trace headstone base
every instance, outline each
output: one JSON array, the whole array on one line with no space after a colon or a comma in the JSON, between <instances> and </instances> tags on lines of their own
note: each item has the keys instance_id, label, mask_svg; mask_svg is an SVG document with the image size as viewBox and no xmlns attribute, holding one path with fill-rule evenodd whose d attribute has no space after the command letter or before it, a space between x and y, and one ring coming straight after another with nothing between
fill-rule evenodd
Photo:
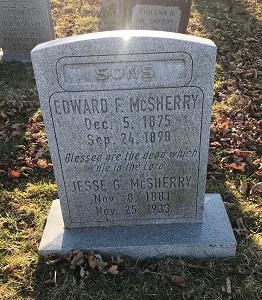
<instances>
[{"instance_id":1,"label":"headstone base","mask_svg":"<svg viewBox=\"0 0 262 300\"><path fill-rule=\"evenodd\" d=\"M96 251L104 257L110 257L119 254L130 257L131 259L162 258L169 256L191 257L203 259L234 257L236 250L236 241L222 200L220 194L206 194L205 199L205 205L203 222L199 224L178 224L156 225L124 226L106 227L78 229L65 229L64 226L59 199L53 202L39 248L39 254L42 256L57 254L61 256L67 256L70 250L80 249L87 251L92 249Z\"/></svg>"},{"instance_id":2,"label":"headstone base","mask_svg":"<svg viewBox=\"0 0 262 300\"><path fill-rule=\"evenodd\" d=\"M0 47L0 61L6 61L4 62L13 61L20 61L25 63L27 62L31 62L31 55L29 54L4 54L2 49Z\"/></svg>"}]
</instances>

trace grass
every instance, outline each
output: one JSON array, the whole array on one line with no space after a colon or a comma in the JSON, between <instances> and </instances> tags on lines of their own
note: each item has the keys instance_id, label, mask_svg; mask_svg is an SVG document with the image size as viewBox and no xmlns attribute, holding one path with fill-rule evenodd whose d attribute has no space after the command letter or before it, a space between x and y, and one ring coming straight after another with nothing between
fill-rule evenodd
<instances>
[{"instance_id":1,"label":"grass","mask_svg":"<svg viewBox=\"0 0 262 300\"><path fill-rule=\"evenodd\" d=\"M37 250L50 206L53 199L57 198L57 191L52 171L40 167L35 163L28 174L15 178L8 177L8 170L20 170L26 164L23 156L28 155L33 144L37 144L38 150L44 145L44 157L49 163L50 159L44 131L40 137L31 129L34 124L41 127L42 118L31 64L11 63L1 63L0 68L0 185L1 189L0 194L0 299L28 300L37 299L70 299L74 300L87 299L187 299L191 300L216 299L260 300L262 293L262 202L260 194L241 194L239 190L240 183L247 182L251 186L255 180L254 171L247 162L248 167L243 173L219 167L218 176L208 177L207 192L220 193L223 199L228 205L228 213L238 241L237 255L234 259L203 261L170 257L159 261L132 262L125 258L122 274L115 276L91 270L90 275L82 281L79 275L79 269L71 270L69 263L64 259L55 264L49 264L37 255ZM261 3L256 0L205 1L194 0L188 30L189 34L210 38L218 45L218 51L212 123L217 122L224 111L231 120L236 116L232 113L244 109L248 102L252 100L252 123L247 132L259 123L258 113L260 80L259 57L261 52L258 38L261 32L262 12ZM113 27L114 3L109 4L107 13L100 9L101 1L85 0L50 0L57 37L96 31L99 27L105 29L107 23L109 29ZM186 287L177 286L169 278L173 275L181 276L185 279ZM225 156L225 147L213 154L221 165ZM249 160L254 160L261 156L261 149L257 141L253 156ZM50 282L56 274L57 284ZM20 150L16 146L24 146L26 151ZM19 124L18 128L11 126Z\"/></svg>"}]
</instances>

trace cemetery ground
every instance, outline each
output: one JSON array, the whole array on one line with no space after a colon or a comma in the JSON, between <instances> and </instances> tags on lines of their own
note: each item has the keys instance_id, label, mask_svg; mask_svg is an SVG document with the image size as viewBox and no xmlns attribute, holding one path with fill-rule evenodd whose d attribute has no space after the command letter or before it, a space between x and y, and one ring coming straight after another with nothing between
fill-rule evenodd
<instances>
[{"instance_id":1,"label":"cemetery ground","mask_svg":"<svg viewBox=\"0 0 262 300\"><path fill-rule=\"evenodd\" d=\"M187 299L261 299L262 291L262 193L261 94L262 57L261 52L262 20L262 6L259 0L208 1L194 0L188 28L189 34L210 38L218 46L217 65L214 92L214 99L208 169L207 192L220 193L225 203L238 244L236 257L232 259L202 261L169 257L164 260L130 261L126 257L103 258L108 262L107 266L103 265L99 256L92 253L82 255L81 251L74 252L71 257L64 259L53 257L47 259L39 258L37 250L51 203L57 197L57 193L47 141L31 64L13 63L0 63L0 259L0 299ZM57 38L87 32L96 31L99 25L100 0L64 0L50 0Z\"/></svg>"}]
</instances>

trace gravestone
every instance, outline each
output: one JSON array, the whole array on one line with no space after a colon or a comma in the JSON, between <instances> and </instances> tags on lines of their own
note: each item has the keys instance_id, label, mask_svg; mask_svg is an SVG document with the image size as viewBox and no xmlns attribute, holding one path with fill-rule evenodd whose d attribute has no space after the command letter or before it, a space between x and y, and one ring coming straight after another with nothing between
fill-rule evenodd
<instances>
[{"instance_id":1,"label":"gravestone","mask_svg":"<svg viewBox=\"0 0 262 300\"><path fill-rule=\"evenodd\" d=\"M216 257L233 256L235 252L235 239L220 196L215 194L205 195L205 185L216 49L212 41L200 38L178 34L153 31L110 31L67 38L38 45L31 53L58 189L59 199L53 202L39 250L40 255L55 253L65 255L72 249L94 249L103 254L112 255L121 253L136 258L172 255L203 257Z\"/></svg>"},{"instance_id":2,"label":"gravestone","mask_svg":"<svg viewBox=\"0 0 262 300\"><path fill-rule=\"evenodd\" d=\"M186 30L190 14L191 0L166 0L162 1L156 0L132 0L128 1L122 0L118 0L118 22L117 29L153 30L184 33L186 33Z\"/></svg>"},{"instance_id":3,"label":"gravestone","mask_svg":"<svg viewBox=\"0 0 262 300\"><path fill-rule=\"evenodd\" d=\"M16 0L4 1L0 0L0 48L2 48L2 60L13 60L30 61L30 51L38 44L54 39L54 33L49 2L49 0Z\"/></svg>"}]
</instances>

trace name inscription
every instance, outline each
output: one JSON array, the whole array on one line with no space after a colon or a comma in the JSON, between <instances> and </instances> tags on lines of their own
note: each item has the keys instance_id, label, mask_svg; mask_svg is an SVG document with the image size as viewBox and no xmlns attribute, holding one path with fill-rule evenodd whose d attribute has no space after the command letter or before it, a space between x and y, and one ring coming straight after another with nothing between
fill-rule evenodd
<instances>
[{"instance_id":1,"label":"name inscription","mask_svg":"<svg viewBox=\"0 0 262 300\"><path fill-rule=\"evenodd\" d=\"M141 5L137 5L132 9L132 14L131 29L142 30L153 30L173 32L178 32L179 22L180 22L181 10L177 7L161 6Z\"/></svg>"},{"instance_id":2,"label":"name inscription","mask_svg":"<svg viewBox=\"0 0 262 300\"><path fill-rule=\"evenodd\" d=\"M0 23L1 27L0 38L1 43L4 53L28 53L38 44L53 39L53 34L50 21L51 16L48 15L46 4L39 2L43 1L23 1L19 2L7 1L0 1Z\"/></svg>"},{"instance_id":3,"label":"name inscription","mask_svg":"<svg viewBox=\"0 0 262 300\"><path fill-rule=\"evenodd\" d=\"M78 222L84 220L97 222L162 218L167 219L188 217L188 214L195 218L196 210L199 153L201 134L201 121L203 102L203 93L198 87L182 87L176 88L139 89L113 91L63 92L52 95L50 99L50 108L59 150L60 163L64 180L70 213L73 222ZM70 136L68 129L70 123ZM190 204L186 201L190 198Z\"/></svg>"}]
</instances>

